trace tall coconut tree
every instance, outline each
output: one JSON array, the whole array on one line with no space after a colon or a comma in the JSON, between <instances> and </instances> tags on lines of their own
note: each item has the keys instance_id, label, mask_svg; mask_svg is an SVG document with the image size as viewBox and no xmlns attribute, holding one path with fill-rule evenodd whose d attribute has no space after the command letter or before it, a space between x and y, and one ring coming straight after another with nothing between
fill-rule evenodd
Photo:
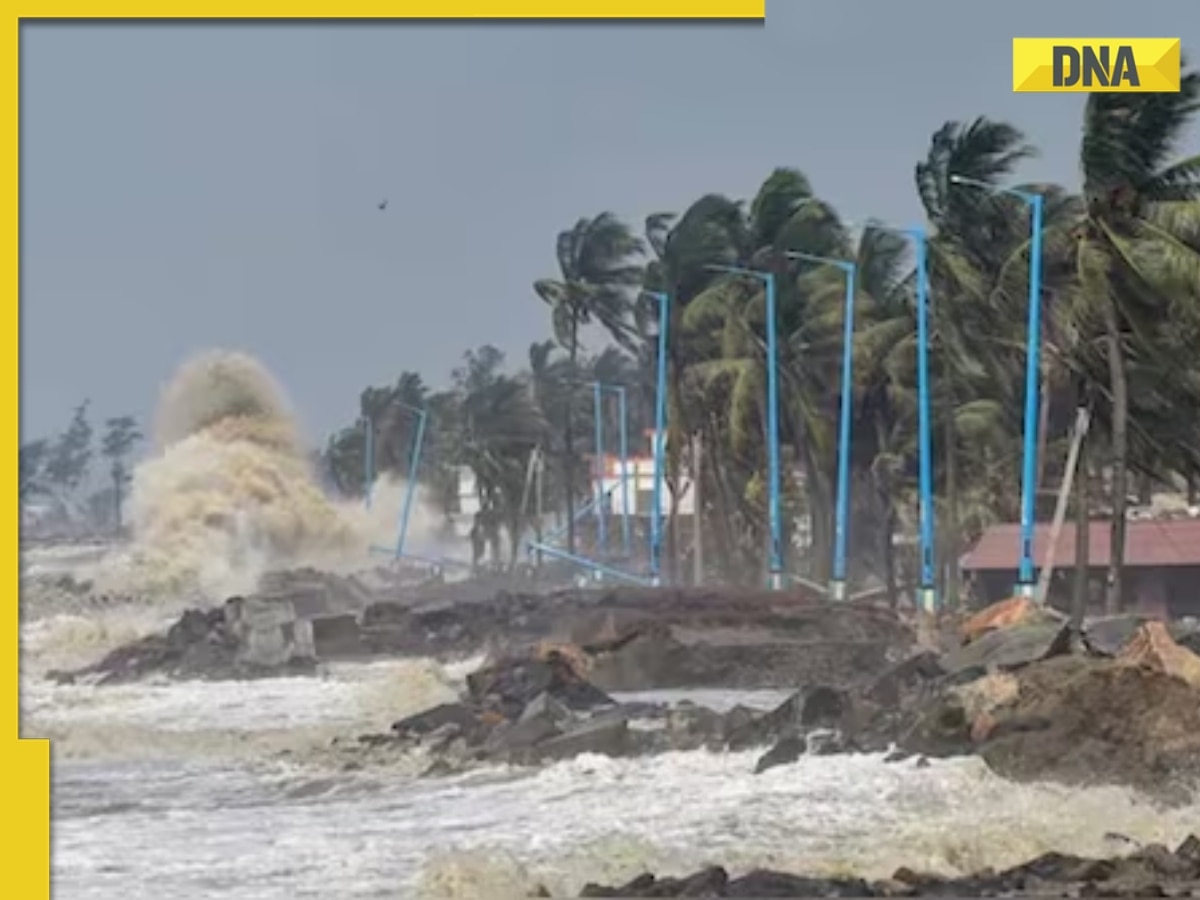
<instances>
[{"instance_id":1,"label":"tall coconut tree","mask_svg":"<svg viewBox=\"0 0 1200 900\"><path fill-rule=\"evenodd\" d=\"M644 288L649 291L667 293L671 299L667 356L668 428L666 438L666 482L670 496L671 512L667 520L668 563L672 577L676 574L679 563L676 517L682 486L683 455L695 430L693 411L685 400L684 382L688 368L699 359L682 324L690 303L719 277L709 266L738 262L746 243L743 204L718 194L707 194L695 202L681 215L659 212L648 217L644 227L646 243L652 254L645 271ZM646 337L657 337L657 325L647 327L657 314L656 306L645 296L638 310ZM652 363L657 353L656 347L645 355Z\"/></svg>"},{"instance_id":2,"label":"tall coconut tree","mask_svg":"<svg viewBox=\"0 0 1200 900\"><path fill-rule=\"evenodd\" d=\"M1156 94L1090 94L1085 108L1081 160L1086 210L1077 234L1078 316L1082 332L1099 336L1109 372L1105 392L1111 424L1111 557L1107 581L1106 608L1115 612L1122 603L1131 418L1131 384L1134 370L1156 373L1178 386L1179 372L1188 372L1195 353L1186 351L1171 333L1194 330L1200 311L1196 285L1200 284L1200 250L1195 239L1200 195L1200 154L1178 159L1181 142L1200 111L1200 73L1185 68L1179 92Z\"/></svg>"},{"instance_id":3,"label":"tall coconut tree","mask_svg":"<svg viewBox=\"0 0 1200 900\"><path fill-rule=\"evenodd\" d=\"M524 528L524 502L526 473L530 454L538 444L544 431L544 423L531 395L526 378L503 372L504 354L493 347L486 346L467 353L463 366L454 373L454 382L459 404L457 443L459 461L473 471L480 505L479 525L492 549L493 559L500 561L499 536L502 529L508 532L510 549L508 565L515 565Z\"/></svg>"},{"instance_id":4,"label":"tall coconut tree","mask_svg":"<svg viewBox=\"0 0 1200 900\"><path fill-rule=\"evenodd\" d=\"M539 297L550 306L554 336L568 353L571 381L579 381L578 359L581 346L581 329L593 323L600 325L618 342L630 343L633 332L631 316L634 293L641 284L643 275L640 259L644 251L642 240L626 224L609 211L592 218L582 218L571 228L559 233L556 244L559 277L536 280L534 288ZM569 392L563 422L564 448L562 466L566 497L569 552L575 553L575 492L577 484L572 396Z\"/></svg>"}]
</instances>

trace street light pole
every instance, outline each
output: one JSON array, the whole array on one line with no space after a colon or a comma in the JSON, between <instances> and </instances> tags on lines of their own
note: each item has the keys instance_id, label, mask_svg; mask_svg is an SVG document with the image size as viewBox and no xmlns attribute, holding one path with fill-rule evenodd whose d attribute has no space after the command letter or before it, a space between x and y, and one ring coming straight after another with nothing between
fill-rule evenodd
<instances>
[{"instance_id":1,"label":"street light pole","mask_svg":"<svg viewBox=\"0 0 1200 900\"><path fill-rule=\"evenodd\" d=\"M661 558L662 526L661 517L665 434L666 423L667 347L670 310L670 296L665 292L644 291L645 295L657 299L659 308L657 355L655 425L653 453L653 480L650 542L650 583L657 588L661 583Z\"/></svg>"},{"instance_id":2,"label":"street light pole","mask_svg":"<svg viewBox=\"0 0 1200 900\"><path fill-rule=\"evenodd\" d=\"M778 352L777 337L776 283L774 274L740 267L709 265L706 269L756 278L765 284L766 302L768 473L770 547L769 562L769 582L772 590L782 590L783 582L782 525L779 444L777 361Z\"/></svg>"},{"instance_id":3,"label":"street light pole","mask_svg":"<svg viewBox=\"0 0 1200 900\"><path fill-rule=\"evenodd\" d=\"M603 388L599 382L593 382L594 421L595 485L595 507L597 531L597 545L598 555L601 560L607 560L607 540L604 478L606 468L603 447ZM603 580L601 572L597 569L594 574L597 581Z\"/></svg>"},{"instance_id":4,"label":"street light pole","mask_svg":"<svg viewBox=\"0 0 1200 900\"><path fill-rule=\"evenodd\" d=\"M1027 333L1021 501L1020 514L1020 549L1016 595L1032 599L1036 588L1033 554L1038 448L1037 444L1040 392L1041 305L1043 220L1043 196L1037 193L996 186L986 182L957 175L949 175L950 183L978 188L989 192L1006 194L1020 199L1030 207L1031 217L1030 262L1028 288Z\"/></svg>"},{"instance_id":5,"label":"street light pole","mask_svg":"<svg viewBox=\"0 0 1200 900\"><path fill-rule=\"evenodd\" d=\"M417 486L417 479L428 417L426 410L397 401L398 405L413 413L417 418L417 429L414 439L410 458L407 483L395 553L396 559L403 559L407 533Z\"/></svg>"},{"instance_id":6,"label":"street light pole","mask_svg":"<svg viewBox=\"0 0 1200 900\"><path fill-rule=\"evenodd\" d=\"M829 595L833 600L844 600L846 591L849 502L849 479L853 402L852 365L853 361L854 313L855 286L857 265L853 262L792 251L785 254L788 258L806 260L838 268L845 275L844 315L839 430L835 519L835 540L833 566Z\"/></svg>"},{"instance_id":7,"label":"street light pole","mask_svg":"<svg viewBox=\"0 0 1200 900\"><path fill-rule=\"evenodd\" d=\"M929 286L927 252L927 237L923 228L909 229L908 235L914 240L917 271L918 380L919 480L920 505L919 522L921 545L921 580L919 594L921 610L929 614L935 613L937 605L934 559L933 490L931 437L932 421L930 395L928 349L929 338L928 325Z\"/></svg>"}]
</instances>

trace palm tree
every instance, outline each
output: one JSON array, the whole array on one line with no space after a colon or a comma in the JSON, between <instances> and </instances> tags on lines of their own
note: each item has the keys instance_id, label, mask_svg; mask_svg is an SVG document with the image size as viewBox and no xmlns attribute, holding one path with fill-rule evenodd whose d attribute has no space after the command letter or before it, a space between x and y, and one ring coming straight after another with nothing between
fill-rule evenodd
<instances>
[{"instance_id":1,"label":"palm tree","mask_svg":"<svg viewBox=\"0 0 1200 900\"><path fill-rule=\"evenodd\" d=\"M744 210L742 204L717 194L707 194L695 202L680 217L670 213L656 213L646 219L644 230L652 258L645 270L644 286L647 291L668 293L671 298L667 368L668 418L665 479L670 496L671 510L667 520L668 562L670 575L673 579L679 567L679 548L676 526L682 483L683 453L694 431L692 408L685 400L685 379L689 367L701 359L695 353L684 325L686 311L693 300L712 284L717 277L709 265L735 263L742 255L746 243ZM647 321L655 315L657 310L644 303L637 309ZM648 340L647 362L652 364L656 351ZM643 334L650 334L646 321L642 323Z\"/></svg>"},{"instance_id":2,"label":"palm tree","mask_svg":"<svg viewBox=\"0 0 1200 900\"><path fill-rule=\"evenodd\" d=\"M410 464L416 428L415 410L424 409L428 399L428 389L419 373L407 371L401 373L394 385L382 388L369 386L360 396L360 415L371 422L375 432L375 451L377 474L389 473L406 478Z\"/></svg>"},{"instance_id":3,"label":"palm tree","mask_svg":"<svg viewBox=\"0 0 1200 900\"><path fill-rule=\"evenodd\" d=\"M727 230L739 264L775 274L781 342L779 361L781 376L781 442L793 448L805 474L805 499L813 526L813 576L823 580L831 543L834 442L828 426L835 404L827 373L837 370L835 355L840 353L841 296L816 287L785 254L792 249L823 255L845 255L845 233L830 208L816 201L806 177L794 169L777 169L766 179L737 228ZM761 283L722 277L696 296L685 310L682 326L706 355L689 366L701 394L729 398L731 442L725 450L733 457L741 456L752 473L741 489L741 502L766 509L762 495L766 440L761 431L766 420L762 383L765 360L765 293ZM716 485L718 496L730 486Z\"/></svg>"},{"instance_id":4,"label":"palm tree","mask_svg":"<svg viewBox=\"0 0 1200 900\"><path fill-rule=\"evenodd\" d=\"M556 251L560 273L558 279L540 279L534 283L535 292L550 306L554 336L568 353L570 381L578 381L578 357L581 346L580 329L594 322L600 325L617 341L628 344L633 333L631 321L632 293L641 283L643 270L637 259L643 253L643 244L627 225L611 213L605 212L591 219L581 218L573 228L561 232L557 239ZM577 484L574 439L572 392L568 392L563 421L564 442L562 465L567 510L568 552L575 553L574 497Z\"/></svg>"},{"instance_id":5,"label":"palm tree","mask_svg":"<svg viewBox=\"0 0 1200 900\"><path fill-rule=\"evenodd\" d=\"M508 567L514 566L518 557L521 537L525 527L525 483L529 458L544 434L545 424L532 398L526 377L509 375L503 371L504 354L490 345L466 353L463 365L453 376L459 407L457 432L455 436L459 462L473 471L481 509L477 522L491 548L494 561L502 559L499 548L501 528L508 531L510 545Z\"/></svg>"},{"instance_id":6,"label":"palm tree","mask_svg":"<svg viewBox=\"0 0 1200 900\"><path fill-rule=\"evenodd\" d=\"M1105 392L1111 425L1112 511L1111 555L1106 595L1106 609L1116 612L1122 601L1131 416L1131 383L1138 374L1162 377L1154 387L1190 396L1193 407L1199 394L1194 373L1194 361L1176 336L1194 334L1200 314L1200 244L1196 241L1200 212L1200 155L1174 161L1178 145L1200 109L1200 73L1193 70L1184 73L1179 93L1147 94L1092 94L1086 103L1081 154L1086 210L1077 232L1078 318L1081 332L1099 337L1108 368Z\"/></svg>"}]
</instances>

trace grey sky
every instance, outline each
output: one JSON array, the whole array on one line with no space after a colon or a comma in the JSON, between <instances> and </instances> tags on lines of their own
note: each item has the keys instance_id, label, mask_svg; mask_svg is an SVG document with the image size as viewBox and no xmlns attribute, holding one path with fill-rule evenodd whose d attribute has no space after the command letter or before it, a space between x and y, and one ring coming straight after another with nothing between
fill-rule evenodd
<instances>
[{"instance_id":1,"label":"grey sky","mask_svg":"<svg viewBox=\"0 0 1200 900\"><path fill-rule=\"evenodd\" d=\"M765 26L576 25L26 26L22 33L22 223L24 426L28 436L59 430L80 398L92 397L99 417L128 411L148 418L161 384L189 352L214 346L242 348L259 356L282 381L314 440L354 417L359 389L412 367L439 385L467 348L491 341L522 363L529 342L547 336L549 318L530 288L534 278L555 274L554 235L579 217L610 209L636 223L652 211L681 210L707 190L749 197L774 165L797 166L845 216L911 223L920 215L911 170L944 120L988 115L1020 125L1044 152L1022 175L1075 185L1081 97L1011 94L1010 43L1013 36L1175 36L1200 61L1200 2L1072 0L970 4L948 0L773 0Z\"/></svg>"}]
</instances>

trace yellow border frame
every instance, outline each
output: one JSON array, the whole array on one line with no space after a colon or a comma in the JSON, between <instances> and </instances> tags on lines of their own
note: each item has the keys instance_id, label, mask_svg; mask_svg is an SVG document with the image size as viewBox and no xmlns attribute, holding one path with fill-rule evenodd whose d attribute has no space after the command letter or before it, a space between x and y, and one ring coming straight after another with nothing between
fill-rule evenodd
<instances>
[{"instance_id":1,"label":"yellow border frame","mask_svg":"<svg viewBox=\"0 0 1200 900\"><path fill-rule=\"evenodd\" d=\"M18 491L10 509L15 518L14 533L6 544L13 553L3 561L12 574L15 593L3 622L0 644L3 648L1 687L10 704L8 716L15 727L10 739L0 742L0 766L3 772L3 836L6 894L26 900L50 897L49 740L20 740L19 707L19 554L20 504ZM10 465L16 469L19 443L19 62L21 19L90 18L321 18L331 7L309 0L289 5L270 3L250 4L228 1L186 4L172 8L170 14L136 2L119 12L105 4L72 2L18 16L11 36L11 63L6 67L0 89L5 107L7 166L18 177L6 186L3 203L12 216L4 268L14 290L6 318L10 321L5 395L12 401L9 416L4 417ZM358 0L338 9L336 18L477 19L528 19L725 20L764 21L766 0L492 0L442 0L389 4Z\"/></svg>"}]
</instances>

